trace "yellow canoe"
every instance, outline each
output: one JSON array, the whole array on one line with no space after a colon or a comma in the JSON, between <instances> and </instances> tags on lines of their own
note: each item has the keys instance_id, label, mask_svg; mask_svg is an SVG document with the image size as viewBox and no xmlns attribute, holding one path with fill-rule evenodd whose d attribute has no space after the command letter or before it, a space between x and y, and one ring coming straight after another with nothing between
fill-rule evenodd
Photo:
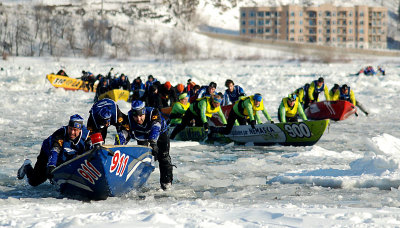
<instances>
[{"instance_id":1,"label":"yellow canoe","mask_svg":"<svg viewBox=\"0 0 400 228\"><path fill-rule=\"evenodd\" d=\"M53 74L50 74L46 75L46 77L53 86L57 88L63 88L66 90L83 90L87 92L88 92L87 86L86 86L88 82L78 79L72 78L65 76L57 75ZM95 92L95 87L94 90Z\"/></svg>"},{"instance_id":2,"label":"yellow canoe","mask_svg":"<svg viewBox=\"0 0 400 228\"><path fill-rule=\"evenodd\" d=\"M98 101L99 100L106 98L112 99L113 101L118 102L116 101L121 100L128 101L130 95L128 90L114 89L102 94L98 97Z\"/></svg>"}]
</instances>

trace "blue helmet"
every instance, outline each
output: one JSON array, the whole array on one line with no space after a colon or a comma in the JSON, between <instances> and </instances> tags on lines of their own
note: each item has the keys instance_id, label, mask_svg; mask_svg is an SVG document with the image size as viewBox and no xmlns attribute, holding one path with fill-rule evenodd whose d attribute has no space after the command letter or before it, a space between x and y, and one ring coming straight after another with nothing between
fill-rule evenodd
<instances>
[{"instance_id":1,"label":"blue helmet","mask_svg":"<svg viewBox=\"0 0 400 228\"><path fill-rule=\"evenodd\" d=\"M134 100L131 105L131 113L135 116L137 116L145 114L145 105L143 101L138 100Z\"/></svg>"},{"instance_id":2,"label":"blue helmet","mask_svg":"<svg viewBox=\"0 0 400 228\"><path fill-rule=\"evenodd\" d=\"M262 98L261 94L257 93L254 95L254 100L260 102L261 102Z\"/></svg>"},{"instance_id":3,"label":"blue helmet","mask_svg":"<svg viewBox=\"0 0 400 228\"><path fill-rule=\"evenodd\" d=\"M109 125L112 114L110 110L107 108L102 108L98 113L98 118L96 119L97 125L98 123L99 128L101 128L105 127Z\"/></svg>"},{"instance_id":4,"label":"blue helmet","mask_svg":"<svg viewBox=\"0 0 400 228\"><path fill-rule=\"evenodd\" d=\"M83 122L84 120L80 115L76 114L75 114L71 116L69 122L68 126L80 129L82 129Z\"/></svg>"}]
</instances>

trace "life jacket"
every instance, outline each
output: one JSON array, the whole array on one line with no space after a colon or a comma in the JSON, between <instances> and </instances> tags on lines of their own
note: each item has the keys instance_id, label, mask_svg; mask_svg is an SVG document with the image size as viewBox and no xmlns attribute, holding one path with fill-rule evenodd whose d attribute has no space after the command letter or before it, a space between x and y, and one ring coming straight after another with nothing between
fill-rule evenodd
<instances>
[{"instance_id":1,"label":"life jacket","mask_svg":"<svg viewBox=\"0 0 400 228\"><path fill-rule=\"evenodd\" d=\"M246 108L245 110L244 104L245 100L250 99L251 105L252 105L253 113L255 114L256 111L259 111L264 110L263 99L261 101L259 106L257 107L255 106L254 101L254 95L250 95L252 96L245 97L241 97L235 104L238 104L238 109L240 113L241 114L245 116L250 116Z\"/></svg>"},{"instance_id":2,"label":"life jacket","mask_svg":"<svg viewBox=\"0 0 400 228\"><path fill-rule=\"evenodd\" d=\"M348 92L346 94L342 93L342 91L340 88L340 98L338 99L343 100L350 101L350 87L348 87Z\"/></svg>"},{"instance_id":3,"label":"life jacket","mask_svg":"<svg viewBox=\"0 0 400 228\"><path fill-rule=\"evenodd\" d=\"M231 93L228 88L227 90L226 88L224 97L225 103L225 105L228 105L228 101L229 102L235 103L240 97L241 96L243 96L244 92L242 88L238 85L235 85L233 90Z\"/></svg>"},{"instance_id":4,"label":"life jacket","mask_svg":"<svg viewBox=\"0 0 400 228\"><path fill-rule=\"evenodd\" d=\"M199 104L202 100L206 99L206 112L205 114L206 116L211 118L213 113L215 113L219 112L220 108L220 106L216 107L217 108L212 107L210 99L212 98L208 97L204 97L196 100L194 104L193 102L193 107L192 112L197 116L200 111Z\"/></svg>"},{"instance_id":5,"label":"life jacket","mask_svg":"<svg viewBox=\"0 0 400 228\"><path fill-rule=\"evenodd\" d=\"M303 102L307 103L309 100L308 92L310 85L304 85L303 87L299 88L299 89L303 88L304 92Z\"/></svg>"},{"instance_id":6,"label":"life jacket","mask_svg":"<svg viewBox=\"0 0 400 228\"><path fill-rule=\"evenodd\" d=\"M316 80L313 81L314 85L314 94L317 93L323 92L324 90L324 82L320 88L318 88L317 83L318 85L318 81Z\"/></svg>"},{"instance_id":7,"label":"life jacket","mask_svg":"<svg viewBox=\"0 0 400 228\"><path fill-rule=\"evenodd\" d=\"M48 165L56 166L66 161L71 159L77 155L85 152L85 142L89 136L89 130L84 126L83 126L79 135L75 140L71 141L68 135L68 126L65 126L59 129L45 140L43 141L42 146L42 150L46 153L49 158ZM61 147L61 151L52 151L54 142L60 135L62 136L58 143Z\"/></svg>"},{"instance_id":8,"label":"life jacket","mask_svg":"<svg viewBox=\"0 0 400 228\"><path fill-rule=\"evenodd\" d=\"M133 118L132 110L128 112L129 128L129 135L138 141L145 141L150 140L157 141L161 133L167 132L168 127L164 118L160 114L158 110L152 107L146 107L145 119L143 124L138 124Z\"/></svg>"},{"instance_id":9,"label":"life jacket","mask_svg":"<svg viewBox=\"0 0 400 228\"><path fill-rule=\"evenodd\" d=\"M295 103L293 107L290 107L288 104L288 98L286 97L287 98L283 98L282 102L283 102L285 109L287 118L288 117L292 117L296 116L298 110L299 102L298 98L296 98Z\"/></svg>"},{"instance_id":10,"label":"life jacket","mask_svg":"<svg viewBox=\"0 0 400 228\"><path fill-rule=\"evenodd\" d=\"M185 105L182 103L178 101L178 102L175 103L172 107L176 104L181 106L184 110L187 110L189 108L190 104L188 101L186 105ZM174 109L172 109L171 114L175 114L176 113Z\"/></svg>"}]
</instances>

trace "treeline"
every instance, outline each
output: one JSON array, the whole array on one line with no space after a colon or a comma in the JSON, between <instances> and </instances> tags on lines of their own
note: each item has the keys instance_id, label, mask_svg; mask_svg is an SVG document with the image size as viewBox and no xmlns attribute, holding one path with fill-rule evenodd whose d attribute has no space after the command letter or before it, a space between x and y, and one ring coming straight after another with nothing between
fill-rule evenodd
<instances>
[{"instance_id":1,"label":"treeline","mask_svg":"<svg viewBox=\"0 0 400 228\"><path fill-rule=\"evenodd\" d=\"M25 5L5 6L0 3L0 50L5 60L9 56L54 56L58 57L65 56L93 56L117 58L125 58L130 56L153 55L159 58L173 57L184 60L199 57L199 47L191 37L189 30L194 28L193 24L198 22L196 11L198 0L165 0L158 4L139 8L134 4L121 4L120 11L102 11L98 10L88 11L82 7L72 6L59 6L37 5L33 6ZM122 21L114 19L115 14L120 14L129 20ZM159 8L167 9L162 14L156 13ZM162 23L166 24L165 28Z\"/></svg>"}]
</instances>

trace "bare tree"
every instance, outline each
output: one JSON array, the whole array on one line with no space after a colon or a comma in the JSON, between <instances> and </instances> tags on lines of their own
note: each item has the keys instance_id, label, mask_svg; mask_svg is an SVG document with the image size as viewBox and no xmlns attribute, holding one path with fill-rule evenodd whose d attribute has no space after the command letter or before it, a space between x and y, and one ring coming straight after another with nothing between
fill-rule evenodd
<instances>
[{"instance_id":1,"label":"bare tree","mask_svg":"<svg viewBox=\"0 0 400 228\"><path fill-rule=\"evenodd\" d=\"M105 20L96 20L94 17L93 19L87 20L83 22L83 31L85 35L86 41L85 47L84 49L84 53L86 56L101 55L103 54L103 41L105 41L107 37L107 33L109 30L108 26L108 22ZM95 49L97 44L98 48L97 46L97 54Z\"/></svg>"},{"instance_id":2,"label":"bare tree","mask_svg":"<svg viewBox=\"0 0 400 228\"><path fill-rule=\"evenodd\" d=\"M19 52L21 46L23 48L29 45L26 44L29 44L31 39L30 29L26 20L22 17L18 17L16 18L15 33L14 39L15 45L15 55L18 56L19 56Z\"/></svg>"}]
</instances>

